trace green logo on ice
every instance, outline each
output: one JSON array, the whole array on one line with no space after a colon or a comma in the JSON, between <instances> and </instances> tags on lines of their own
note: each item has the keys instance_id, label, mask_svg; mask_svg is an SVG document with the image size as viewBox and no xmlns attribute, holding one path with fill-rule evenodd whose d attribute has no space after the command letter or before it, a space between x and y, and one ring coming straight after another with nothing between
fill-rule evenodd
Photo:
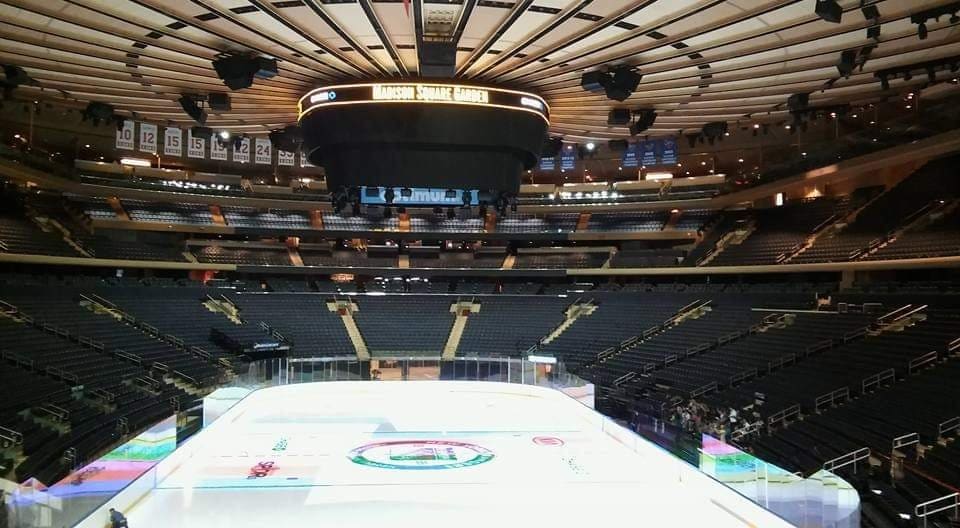
<instances>
[{"instance_id":1,"label":"green logo on ice","mask_svg":"<svg viewBox=\"0 0 960 528\"><path fill-rule=\"evenodd\" d=\"M391 441L366 444L351 451L348 456L352 462L362 465L387 469L419 470L434 469L449 469L473 466L487 462L494 458L493 452L478 445L462 442L439 440L405 441Z\"/></svg>"}]
</instances>

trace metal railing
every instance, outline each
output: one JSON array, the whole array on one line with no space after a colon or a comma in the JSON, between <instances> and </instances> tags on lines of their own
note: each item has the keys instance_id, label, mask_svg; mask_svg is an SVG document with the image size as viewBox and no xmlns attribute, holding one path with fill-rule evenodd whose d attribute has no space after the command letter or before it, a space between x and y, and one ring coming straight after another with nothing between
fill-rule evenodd
<instances>
[{"instance_id":1,"label":"metal railing","mask_svg":"<svg viewBox=\"0 0 960 528\"><path fill-rule=\"evenodd\" d=\"M951 494L919 504L915 508L914 515L922 520L922 526L927 527L927 517L932 515L953 509L955 518L960 512L960 493L955 493Z\"/></svg>"},{"instance_id":2,"label":"metal railing","mask_svg":"<svg viewBox=\"0 0 960 528\"><path fill-rule=\"evenodd\" d=\"M915 433L908 433L894 438L891 443L891 454L898 449L919 443L920 439L919 434L914 432Z\"/></svg>"},{"instance_id":3,"label":"metal railing","mask_svg":"<svg viewBox=\"0 0 960 528\"><path fill-rule=\"evenodd\" d=\"M819 411L822 407L848 401L850 397L849 389L847 386L818 396L815 400L815 410Z\"/></svg>"},{"instance_id":4,"label":"metal railing","mask_svg":"<svg viewBox=\"0 0 960 528\"><path fill-rule=\"evenodd\" d=\"M937 360L939 356L938 351L932 351L909 361L908 368L908 373L912 374L916 370L921 368Z\"/></svg>"},{"instance_id":5,"label":"metal railing","mask_svg":"<svg viewBox=\"0 0 960 528\"><path fill-rule=\"evenodd\" d=\"M799 417L801 408L799 404L795 404L769 416L767 422L768 427L772 427L779 424L785 423L788 418L795 417Z\"/></svg>"},{"instance_id":6,"label":"metal railing","mask_svg":"<svg viewBox=\"0 0 960 528\"><path fill-rule=\"evenodd\" d=\"M864 393L873 388L878 386L887 381L895 381L895 369L891 368L879 373L868 377L861 381L861 392Z\"/></svg>"},{"instance_id":7,"label":"metal railing","mask_svg":"<svg viewBox=\"0 0 960 528\"><path fill-rule=\"evenodd\" d=\"M944 437L948 433L960 429L960 415L940 423L938 426L938 437Z\"/></svg>"},{"instance_id":8,"label":"metal railing","mask_svg":"<svg viewBox=\"0 0 960 528\"><path fill-rule=\"evenodd\" d=\"M856 473L857 463L869 458L871 453L870 449L865 447L840 456L825 462L822 467L823 470L833 472L844 467L852 465L854 473Z\"/></svg>"}]
</instances>

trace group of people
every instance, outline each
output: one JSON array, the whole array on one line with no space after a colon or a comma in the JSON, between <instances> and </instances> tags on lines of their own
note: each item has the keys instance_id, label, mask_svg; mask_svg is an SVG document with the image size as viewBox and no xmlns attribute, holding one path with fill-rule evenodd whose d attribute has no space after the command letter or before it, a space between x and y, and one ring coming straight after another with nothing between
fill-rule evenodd
<instances>
[{"instance_id":1,"label":"group of people","mask_svg":"<svg viewBox=\"0 0 960 528\"><path fill-rule=\"evenodd\" d=\"M762 417L755 411L749 412L743 412L733 408L713 408L706 404L693 399L676 402L671 410L668 422L690 433L705 433L726 442L732 435L738 438L747 438L762 429Z\"/></svg>"}]
</instances>

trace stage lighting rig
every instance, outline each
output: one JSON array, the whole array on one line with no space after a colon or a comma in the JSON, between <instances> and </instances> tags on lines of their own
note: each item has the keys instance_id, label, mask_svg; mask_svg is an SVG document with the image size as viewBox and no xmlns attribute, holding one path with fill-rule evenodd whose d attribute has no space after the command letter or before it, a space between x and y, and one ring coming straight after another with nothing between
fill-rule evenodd
<instances>
[{"instance_id":1,"label":"stage lighting rig","mask_svg":"<svg viewBox=\"0 0 960 528\"><path fill-rule=\"evenodd\" d=\"M273 146L278 149L290 152L296 152L300 147L303 141L302 131L296 124L279 129L272 130L269 134L269 138Z\"/></svg>"},{"instance_id":2,"label":"stage lighting rig","mask_svg":"<svg viewBox=\"0 0 960 528\"><path fill-rule=\"evenodd\" d=\"M94 126L99 126L101 122L107 123L112 122L119 122L121 127L123 119L116 115L113 106L109 104L95 101L91 101L81 112L81 120L84 122L90 120Z\"/></svg>"},{"instance_id":3,"label":"stage lighting rig","mask_svg":"<svg viewBox=\"0 0 960 528\"><path fill-rule=\"evenodd\" d=\"M920 40L925 40L928 36L929 31L926 24L927 21L932 19L938 21L943 16L950 15L949 21L952 25L960 22L960 16L957 14L960 9L960 2L951 2L951 3L931 8L926 10L911 14L910 19L912 23L917 24L918 28L918 36Z\"/></svg>"},{"instance_id":4,"label":"stage lighting rig","mask_svg":"<svg viewBox=\"0 0 960 528\"><path fill-rule=\"evenodd\" d=\"M188 116L199 124L204 124L207 118L207 115L202 106L203 97L195 94L184 94L177 100L181 107Z\"/></svg>"},{"instance_id":5,"label":"stage lighting rig","mask_svg":"<svg viewBox=\"0 0 960 528\"><path fill-rule=\"evenodd\" d=\"M242 54L222 54L213 60L212 64L218 76L230 90L240 90L251 86L255 77L263 79L275 77L278 72L276 59Z\"/></svg>"},{"instance_id":6,"label":"stage lighting rig","mask_svg":"<svg viewBox=\"0 0 960 528\"><path fill-rule=\"evenodd\" d=\"M610 100L623 101L630 97L637 88L642 78L641 74L628 65L620 65L605 72L599 71L586 72L581 77L581 85L583 89L596 93L603 92Z\"/></svg>"},{"instance_id":7,"label":"stage lighting rig","mask_svg":"<svg viewBox=\"0 0 960 528\"><path fill-rule=\"evenodd\" d=\"M15 65L3 65L5 79L0 82L3 92L3 99L8 100L12 98L13 91L21 85L33 85L37 82L30 77L23 68Z\"/></svg>"},{"instance_id":8,"label":"stage lighting rig","mask_svg":"<svg viewBox=\"0 0 960 528\"><path fill-rule=\"evenodd\" d=\"M816 0L815 12L823 21L834 23L840 23L842 18L843 10L836 0Z\"/></svg>"},{"instance_id":9,"label":"stage lighting rig","mask_svg":"<svg viewBox=\"0 0 960 528\"><path fill-rule=\"evenodd\" d=\"M643 109L632 112L636 120L629 127L630 134L633 136L637 135L647 130L652 127L657 117L656 111L651 109Z\"/></svg>"}]
</instances>

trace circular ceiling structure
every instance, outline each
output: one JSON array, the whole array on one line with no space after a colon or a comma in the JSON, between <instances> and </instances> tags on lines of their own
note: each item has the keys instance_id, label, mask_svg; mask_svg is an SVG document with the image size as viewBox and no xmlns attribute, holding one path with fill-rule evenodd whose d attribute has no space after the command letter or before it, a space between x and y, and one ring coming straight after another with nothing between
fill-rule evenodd
<instances>
[{"instance_id":1,"label":"circular ceiling structure","mask_svg":"<svg viewBox=\"0 0 960 528\"><path fill-rule=\"evenodd\" d=\"M16 88L17 98L64 101L81 108L91 101L106 102L125 115L135 112L139 119L186 126L195 124L177 102L185 95L230 94L230 110L206 109L208 127L260 135L297 122L298 98L316 87L341 83L414 79L431 70L430 42L448 43L456 81L504 87L540 94L550 107L550 132L572 141L622 139L630 136L628 125L607 125L612 109L655 110L658 118L644 134L657 135L697 132L708 122L770 123L787 119L789 96L808 93L810 106L863 104L928 83L928 74L900 75L881 83L876 72L960 57L957 2L930 0L380 0L0 0L0 63L22 67L32 81ZM230 92L211 64L227 53L276 59L277 75L255 78L250 87ZM581 87L581 75L625 66L641 76L636 89L621 103ZM840 23L829 22L836 14L818 13L820 4L840 8ZM946 67L932 72L937 81L955 75Z\"/></svg>"}]
</instances>

